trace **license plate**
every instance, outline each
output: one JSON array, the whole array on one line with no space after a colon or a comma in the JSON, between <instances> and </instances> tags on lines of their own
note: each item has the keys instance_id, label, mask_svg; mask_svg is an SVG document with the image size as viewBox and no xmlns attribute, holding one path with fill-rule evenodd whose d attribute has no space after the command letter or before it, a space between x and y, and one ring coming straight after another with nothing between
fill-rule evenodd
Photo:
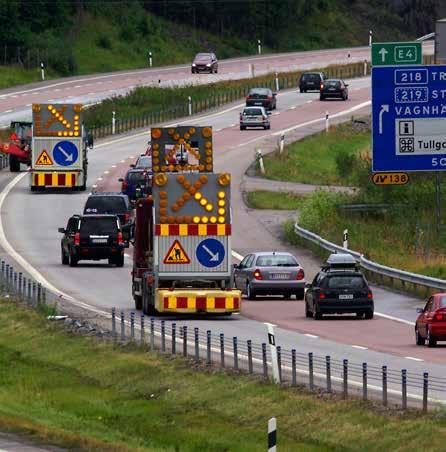
<instances>
[{"instance_id":1,"label":"license plate","mask_svg":"<svg viewBox=\"0 0 446 452\"><path fill-rule=\"evenodd\" d=\"M340 296L339 294L339 299L344 300L349 300L354 298L353 295L354 294L341 294Z\"/></svg>"},{"instance_id":2,"label":"license plate","mask_svg":"<svg viewBox=\"0 0 446 452\"><path fill-rule=\"evenodd\" d=\"M254 105L258 105L261 106L262 104L262 102L254 102Z\"/></svg>"},{"instance_id":3,"label":"license plate","mask_svg":"<svg viewBox=\"0 0 446 452\"><path fill-rule=\"evenodd\" d=\"M270 275L271 277L271 279L289 279L289 274L287 273L274 273Z\"/></svg>"},{"instance_id":4,"label":"license plate","mask_svg":"<svg viewBox=\"0 0 446 452\"><path fill-rule=\"evenodd\" d=\"M247 117L247 120L253 122L257 122L261 120L261 118L255 116L254 116Z\"/></svg>"},{"instance_id":5,"label":"license plate","mask_svg":"<svg viewBox=\"0 0 446 452\"><path fill-rule=\"evenodd\" d=\"M336 88L332 88L334 87L330 88L329 87L329 91L336 91Z\"/></svg>"},{"instance_id":6,"label":"license plate","mask_svg":"<svg viewBox=\"0 0 446 452\"><path fill-rule=\"evenodd\" d=\"M95 244L104 244L108 243L108 239L106 238L93 238L95 239L91 239L91 242Z\"/></svg>"}]
</instances>

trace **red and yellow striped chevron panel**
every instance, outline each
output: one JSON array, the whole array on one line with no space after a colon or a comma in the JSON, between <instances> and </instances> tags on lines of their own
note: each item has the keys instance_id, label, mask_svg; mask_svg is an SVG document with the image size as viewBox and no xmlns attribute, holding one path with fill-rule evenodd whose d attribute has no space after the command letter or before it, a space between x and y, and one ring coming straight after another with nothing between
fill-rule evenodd
<instances>
[{"instance_id":1,"label":"red and yellow striped chevron panel","mask_svg":"<svg viewBox=\"0 0 446 452\"><path fill-rule=\"evenodd\" d=\"M40 187L71 187L76 186L76 181L77 173L69 172L36 172L32 174L32 185Z\"/></svg>"},{"instance_id":2,"label":"red and yellow striped chevron panel","mask_svg":"<svg viewBox=\"0 0 446 452\"><path fill-rule=\"evenodd\" d=\"M157 224L155 227L155 234L158 236L227 236L231 235L231 224Z\"/></svg>"},{"instance_id":3,"label":"red and yellow striped chevron panel","mask_svg":"<svg viewBox=\"0 0 446 452\"><path fill-rule=\"evenodd\" d=\"M239 312L241 305L241 292L238 290L225 291L216 289L199 289L195 290L187 289L180 289L172 290L159 289L156 304L156 309L160 312L180 312L184 313L207 312Z\"/></svg>"}]
</instances>

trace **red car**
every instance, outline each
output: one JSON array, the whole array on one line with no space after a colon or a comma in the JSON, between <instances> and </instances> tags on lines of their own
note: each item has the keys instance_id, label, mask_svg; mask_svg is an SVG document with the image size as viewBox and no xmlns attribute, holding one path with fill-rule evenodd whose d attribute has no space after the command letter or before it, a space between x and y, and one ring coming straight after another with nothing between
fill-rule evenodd
<instances>
[{"instance_id":1,"label":"red car","mask_svg":"<svg viewBox=\"0 0 446 452\"><path fill-rule=\"evenodd\" d=\"M424 308L417 309L419 315L416 321L415 327L416 345L424 345L427 339L428 347L435 347L438 341L446 341L446 293L439 293L430 297Z\"/></svg>"}]
</instances>

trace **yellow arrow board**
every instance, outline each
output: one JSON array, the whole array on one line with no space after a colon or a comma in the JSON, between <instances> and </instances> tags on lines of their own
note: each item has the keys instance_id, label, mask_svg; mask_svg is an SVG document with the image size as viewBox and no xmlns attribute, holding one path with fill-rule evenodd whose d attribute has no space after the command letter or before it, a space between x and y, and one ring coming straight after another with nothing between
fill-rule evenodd
<instances>
[{"instance_id":1,"label":"yellow arrow board","mask_svg":"<svg viewBox=\"0 0 446 452\"><path fill-rule=\"evenodd\" d=\"M406 185L409 181L409 176L407 173L401 172L390 173L384 172L374 173L372 176L372 180L375 185Z\"/></svg>"}]
</instances>

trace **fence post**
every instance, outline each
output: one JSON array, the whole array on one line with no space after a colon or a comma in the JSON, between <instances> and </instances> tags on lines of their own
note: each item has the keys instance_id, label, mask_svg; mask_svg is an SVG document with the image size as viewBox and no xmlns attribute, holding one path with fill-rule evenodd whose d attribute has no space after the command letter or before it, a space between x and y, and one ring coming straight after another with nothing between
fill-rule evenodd
<instances>
[{"instance_id":1,"label":"fence post","mask_svg":"<svg viewBox=\"0 0 446 452\"><path fill-rule=\"evenodd\" d=\"M403 410L407 409L407 371L406 369L402 369L401 371L402 383L402 408Z\"/></svg>"},{"instance_id":2,"label":"fence post","mask_svg":"<svg viewBox=\"0 0 446 452\"><path fill-rule=\"evenodd\" d=\"M199 360L199 330L196 326L194 329L195 355L195 361L198 362Z\"/></svg>"},{"instance_id":3,"label":"fence post","mask_svg":"<svg viewBox=\"0 0 446 452\"><path fill-rule=\"evenodd\" d=\"M165 321L163 320L161 320L161 351L164 353L166 350L166 345L165 328Z\"/></svg>"},{"instance_id":4,"label":"fence post","mask_svg":"<svg viewBox=\"0 0 446 452\"><path fill-rule=\"evenodd\" d=\"M174 321L171 326L171 349L172 355L175 355L176 353L176 324Z\"/></svg>"},{"instance_id":5,"label":"fence post","mask_svg":"<svg viewBox=\"0 0 446 452\"><path fill-rule=\"evenodd\" d=\"M144 314L141 314L140 317L140 321L141 333L140 338L141 346L144 347L145 345L145 319Z\"/></svg>"},{"instance_id":6,"label":"fence post","mask_svg":"<svg viewBox=\"0 0 446 452\"><path fill-rule=\"evenodd\" d=\"M125 320L124 314L125 316L124 311L121 311L120 315L121 327L121 341L124 341L125 339L125 327L124 318Z\"/></svg>"},{"instance_id":7,"label":"fence post","mask_svg":"<svg viewBox=\"0 0 446 452\"><path fill-rule=\"evenodd\" d=\"M150 320L150 348L153 352L154 348L154 330L155 324L154 326L155 319L152 317Z\"/></svg>"},{"instance_id":8,"label":"fence post","mask_svg":"<svg viewBox=\"0 0 446 452\"><path fill-rule=\"evenodd\" d=\"M234 369L237 370L238 370L238 342L237 337L233 337L233 346L234 364Z\"/></svg>"},{"instance_id":9,"label":"fence post","mask_svg":"<svg viewBox=\"0 0 446 452\"><path fill-rule=\"evenodd\" d=\"M313 391L314 387L314 370L313 357L313 353L311 352L308 353L309 374L309 386L311 391Z\"/></svg>"},{"instance_id":10,"label":"fence post","mask_svg":"<svg viewBox=\"0 0 446 452\"><path fill-rule=\"evenodd\" d=\"M349 360L345 359L343 361L343 396L345 400L348 396L348 361Z\"/></svg>"},{"instance_id":11,"label":"fence post","mask_svg":"<svg viewBox=\"0 0 446 452\"><path fill-rule=\"evenodd\" d=\"M34 306L36 303L36 298L37 286L35 281L33 281L32 284L32 305Z\"/></svg>"},{"instance_id":12,"label":"fence post","mask_svg":"<svg viewBox=\"0 0 446 452\"><path fill-rule=\"evenodd\" d=\"M115 342L116 338L116 310L113 306L111 314L112 331L111 334L112 334L112 338Z\"/></svg>"},{"instance_id":13,"label":"fence post","mask_svg":"<svg viewBox=\"0 0 446 452\"><path fill-rule=\"evenodd\" d=\"M367 60L364 60L364 74L363 72L364 78L367 74Z\"/></svg>"},{"instance_id":14,"label":"fence post","mask_svg":"<svg viewBox=\"0 0 446 452\"><path fill-rule=\"evenodd\" d=\"M22 287L23 273L21 272L19 272L18 279L18 294L20 298L22 294Z\"/></svg>"},{"instance_id":15,"label":"fence post","mask_svg":"<svg viewBox=\"0 0 446 452\"><path fill-rule=\"evenodd\" d=\"M5 279L6 285L6 289L9 293L9 264L6 264L5 269Z\"/></svg>"},{"instance_id":16,"label":"fence post","mask_svg":"<svg viewBox=\"0 0 446 452\"><path fill-rule=\"evenodd\" d=\"M292 381L291 385L294 386L298 385L297 384L296 371L296 350L294 349L291 350L292 362Z\"/></svg>"},{"instance_id":17,"label":"fence post","mask_svg":"<svg viewBox=\"0 0 446 452\"><path fill-rule=\"evenodd\" d=\"M368 396L367 377L367 363L365 362L364 361L362 365L363 383L363 400L367 402Z\"/></svg>"},{"instance_id":18,"label":"fence post","mask_svg":"<svg viewBox=\"0 0 446 452\"><path fill-rule=\"evenodd\" d=\"M252 350L252 342L251 340L247 340L248 361L248 370L249 374L251 374L253 373L253 369Z\"/></svg>"},{"instance_id":19,"label":"fence post","mask_svg":"<svg viewBox=\"0 0 446 452\"><path fill-rule=\"evenodd\" d=\"M281 357L281 346L278 346L276 347L277 351L277 358L278 368L279 378L279 382L282 382L282 374Z\"/></svg>"},{"instance_id":20,"label":"fence post","mask_svg":"<svg viewBox=\"0 0 446 452\"><path fill-rule=\"evenodd\" d=\"M135 313L132 311L130 314L131 333L131 341L134 341L135 339Z\"/></svg>"},{"instance_id":21,"label":"fence post","mask_svg":"<svg viewBox=\"0 0 446 452\"><path fill-rule=\"evenodd\" d=\"M224 333L220 333L220 350L221 364L221 368L224 368L225 366L225 359L224 342Z\"/></svg>"},{"instance_id":22,"label":"fence post","mask_svg":"<svg viewBox=\"0 0 446 452\"><path fill-rule=\"evenodd\" d=\"M267 358L266 347L266 343L262 343L262 353L263 371L263 375L266 380L268 377L268 371Z\"/></svg>"},{"instance_id":23,"label":"fence post","mask_svg":"<svg viewBox=\"0 0 446 452\"><path fill-rule=\"evenodd\" d=\"M331 392L331 359L329 355L327 355L326 358L326 378L327 392Z\"/></svg>"},{"instance_id":24,"label":"fence post","mask_svg":"<svg viewBox=\"0 0 446 452\"><path fill-rule=\"evenodd\" d=\"M385 366L382 366L382 385L383 405L387 407L388 400L387 395L387 366L383 365Z\"/></svg>"},{"instance_id":25,"label":"fence post","mask_svg":"<svg viewBox=\"0 0 446 452\"><path fill-rule=\"evenodd\" d=\"M187 325L183 326L183 356L186 357L187 357Z\"/></svg>"},{"instance_id":26,"label":"fence post","mask_svg":"<svg viewBox=\"0 0 446 452\"><path fill-rule=\"evenodd\" d=\"M428 372L424 372L423 375L423 412L425 412L426 413L428 409Z\"/></svg>"},{"instance_id":27,"label":"fence post","mask_svg":"<svg viewBox=\"0 0 446 452\"><path fill-rule=\"evenodd\" d=\"M207 352L206 359L206 364L209 365L211 364L211 331L209 330L207 330L206 337L206 342L207 346L206 348Z\"/></svg>"}]
</instances>

